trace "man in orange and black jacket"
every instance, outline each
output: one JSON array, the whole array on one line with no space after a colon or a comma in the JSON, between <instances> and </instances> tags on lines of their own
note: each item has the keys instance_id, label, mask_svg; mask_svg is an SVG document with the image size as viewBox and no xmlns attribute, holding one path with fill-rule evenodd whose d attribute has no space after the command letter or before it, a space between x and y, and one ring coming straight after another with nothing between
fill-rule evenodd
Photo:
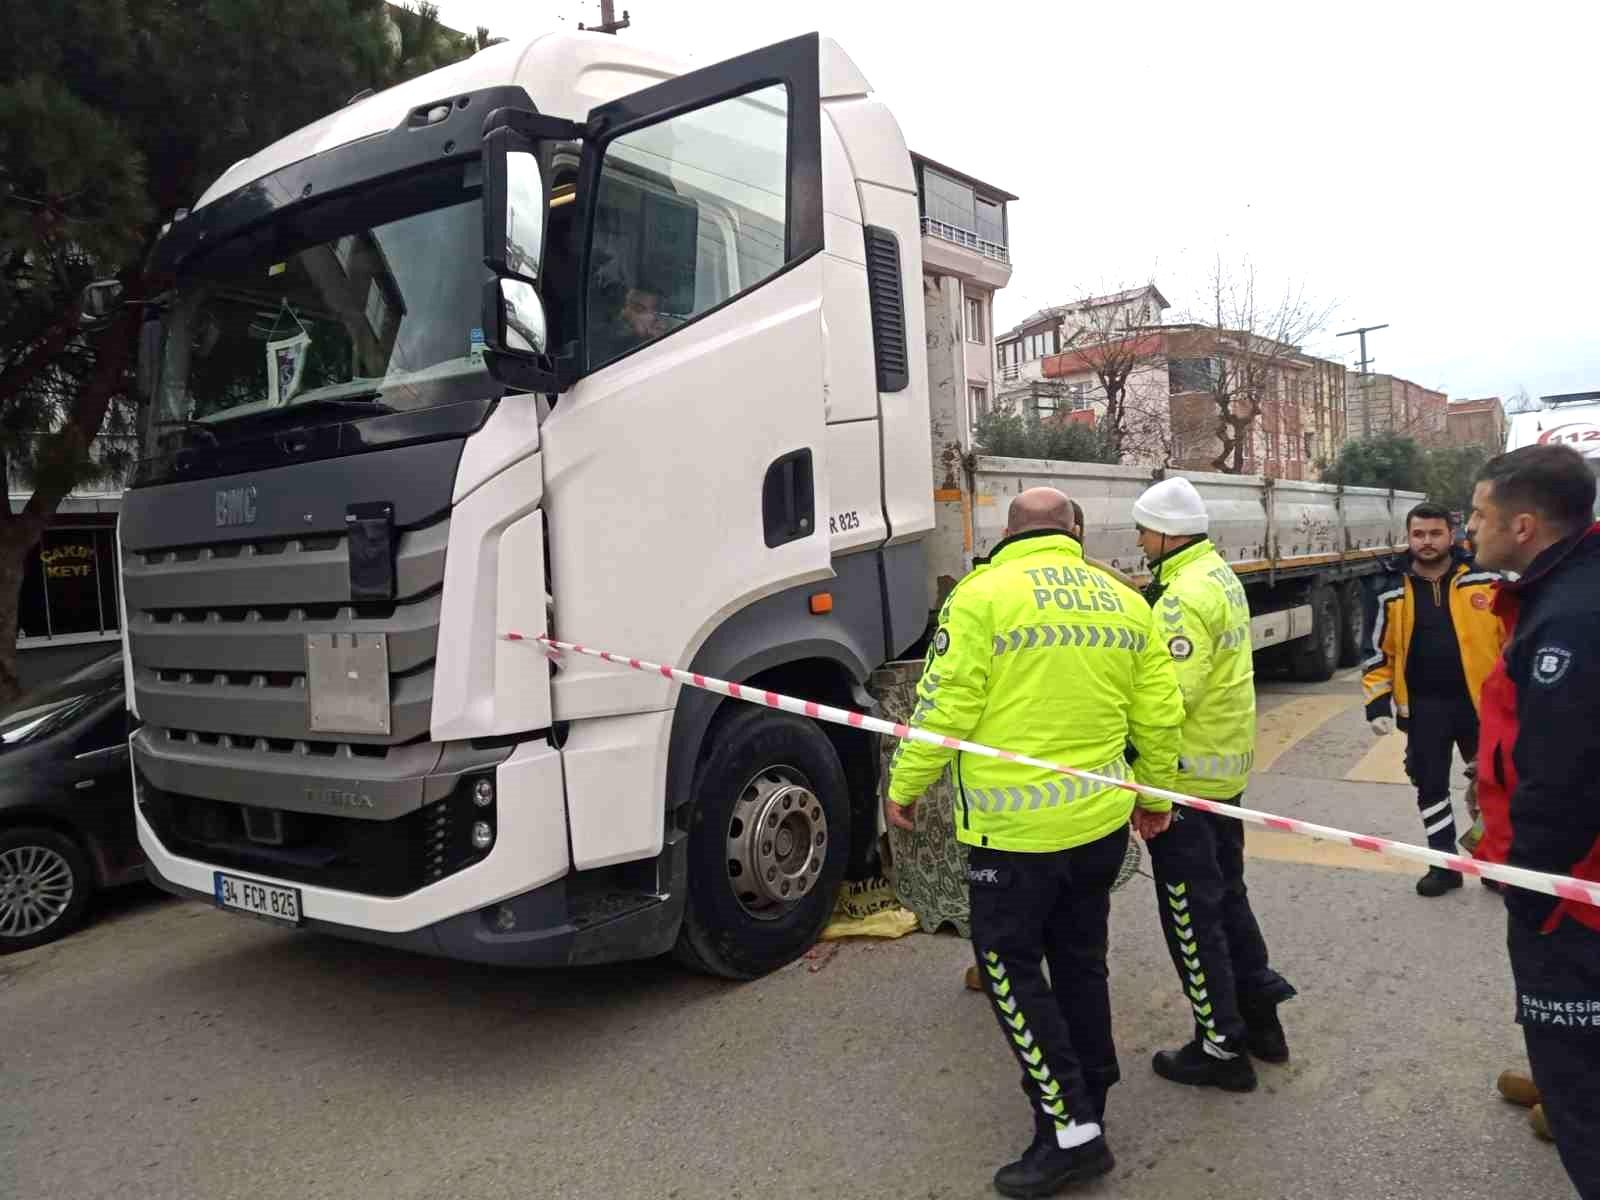
<instances>
[{"instance_id":1,"label":"man in orange and black jacket","mask_svg":"<svg viewBox=\"0 0 1600 1200\"><path fill-rule=\"evenodd\" d=\"M1600 524L1594 521L1596 482L1587 462L1568 445L1530 445L1489 460L1474 490L1471 530L1481 565L1518 575L1497 587L1493 609L1510 639L1482 689L1478 792L1486 832L1473 853L1488 861L1600 882L1600 726L1594 715L1600 692ZM1600 1139L1594 1135L1600 1106L1600 908L1517 887L1505 887L1509 951L1517 1008L1538 1095L1563 1163L1582 1200L1600 1200Z\"/></svg>"},{"instance_id":2,"label":"man in orange and black jacket","mask_svg":"<svg viewBox=\"0 0 1600 1200\"><path fill-rule=\"evenodd\" d=\"M1378 597L1371 658L1365 664L1364 684L1369 724L1380 737L1392 733L1396 725L1407 733L1406 770L1417 790L1418 804L1430 848L1455 853L1455 822L1450 790L1452 751L1457 746L1469 766L1475 760L1478 738L1477 707L1482 684L1492 669L1503 640L1500 625L1491 612L1491 588L1498 576L1479 570L1452 547L1449 511L1425 502L1414 507L1407 516L1409 553L1393 564L1395 571ZM1434 898L1461 886L1461 873L1434 866L1417 884L1417 893Z\"/></svg>"}]
</instances>

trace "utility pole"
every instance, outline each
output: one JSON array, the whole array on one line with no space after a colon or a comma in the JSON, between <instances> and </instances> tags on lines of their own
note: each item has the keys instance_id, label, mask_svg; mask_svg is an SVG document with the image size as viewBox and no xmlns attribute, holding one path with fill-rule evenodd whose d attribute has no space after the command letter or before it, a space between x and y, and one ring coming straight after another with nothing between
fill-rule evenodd
<instances>
[{"instance_id":1,"label":"utility pole","mask_svg":"<svg viewBox=\"0 0 1600 1200\"><path fill-rule=\"evenodd\" d=\"M1357 365L1360 369L1358 385L1362 391L1363 427L1363 438L1371 437L1371 374L1369 370L1372 360L1367 356L1366 337L1367 333L1389 327L1385 324L1363 327L1337 334L1337 336L1346 336L1359 335L1360 359Z\"/></svg>"},{"instance_id":2,"label":"utility pole","mask_svg":"<svg viewBox=\"0 0 1600 1200\"><path fill-rule=\"evenodd\" d=\"M580 31L586 30L593 32L615 35L619 30L630 27L630 18L628 10L624 9L621 21L615 19L614 0L600 0L602 19L600 24L592 27L579 23L578 27Z\"/></svg>"}]
</instances>

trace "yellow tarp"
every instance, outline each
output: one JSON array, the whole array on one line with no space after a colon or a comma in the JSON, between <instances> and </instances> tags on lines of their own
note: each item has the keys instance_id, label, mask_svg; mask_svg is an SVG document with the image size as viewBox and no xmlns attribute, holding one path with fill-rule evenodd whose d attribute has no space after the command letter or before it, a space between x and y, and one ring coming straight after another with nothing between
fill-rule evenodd
<instances>
[{"instance_id":1,"label":"yellow tarp","mask_svg":"<svg viewBox=\"0 0 1600 1200\"><path fill-rule=\"evenodd\" d=\"M886 938L898 938L915 930L919 926L916 915L900 905L892 884L882 876L845 885L841 888L831 919L819 937L824 941L860 936Z\"/></svg>"}]
</instances>

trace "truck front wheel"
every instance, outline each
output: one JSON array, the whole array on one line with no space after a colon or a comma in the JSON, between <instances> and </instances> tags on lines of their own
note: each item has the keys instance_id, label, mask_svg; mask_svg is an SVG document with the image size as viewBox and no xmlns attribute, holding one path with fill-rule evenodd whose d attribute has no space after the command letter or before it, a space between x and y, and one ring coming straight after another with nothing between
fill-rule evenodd
<instances>
[{"instance_id":1,"label":"truck front wheel","mask_svg":"<svg viewBox=\"0 0 1600 1200\"><path fill-rule=\"evenodd\" d=\"M845 773L831 742L813 722L790 714L750 708L716 724L708 734L713 746L697 770L689 817L689 870L687 903L675 953L687 966L727 978L754 979L794 960L814 943L831 913L849 855L849 795Z\"/></svg>"}]
</instances>

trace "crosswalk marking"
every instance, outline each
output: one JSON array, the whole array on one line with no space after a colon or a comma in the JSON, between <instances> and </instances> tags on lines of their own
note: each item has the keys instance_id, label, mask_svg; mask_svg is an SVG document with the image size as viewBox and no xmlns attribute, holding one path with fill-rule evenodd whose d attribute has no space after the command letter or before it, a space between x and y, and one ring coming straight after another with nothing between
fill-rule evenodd
<instances>
[{"instance_id":1,"label":"crosswalk marking","mask_svg":"<svg viewBox=\"0 0 1600 1200\"><path fill-rule=\"evenodd\" d=\"M1409 783L1404 766L1406 735L1397 731L1393 734L1375 738L1372 746L1355 765L1344 776L1345 780L1405 785Z\"/></svg>"},{"instance_id":2,"label":"crosswalk marking","mask_svg":"<svg viewBox=\"0 0 1600 1200\"><path fill-rule=\"evenodd\" d=\"M1245 851L1249 858L1304 865L1334 867L1403 874L1415 874L1418 868L1415 864L1402 859L1369 853L1344 844L1319 841L1297 835L1249 828L1246 832Z\"/></svg>"},{"instance_id":3,"label":"crosswalk marking","mask_svg":"<svg viewBox=\"0 0 1600 1200\"><path fill-rule=\"evenodd\" d=\"M1342 713L1360 706L1362 701L1359 695L1347 693L1300 695L1274 707L1258 711L1254 770L1257 774L1270 770L1278 759L1300 741L1317 731L1330 720Z\"/></svg>"}]
</instances>

